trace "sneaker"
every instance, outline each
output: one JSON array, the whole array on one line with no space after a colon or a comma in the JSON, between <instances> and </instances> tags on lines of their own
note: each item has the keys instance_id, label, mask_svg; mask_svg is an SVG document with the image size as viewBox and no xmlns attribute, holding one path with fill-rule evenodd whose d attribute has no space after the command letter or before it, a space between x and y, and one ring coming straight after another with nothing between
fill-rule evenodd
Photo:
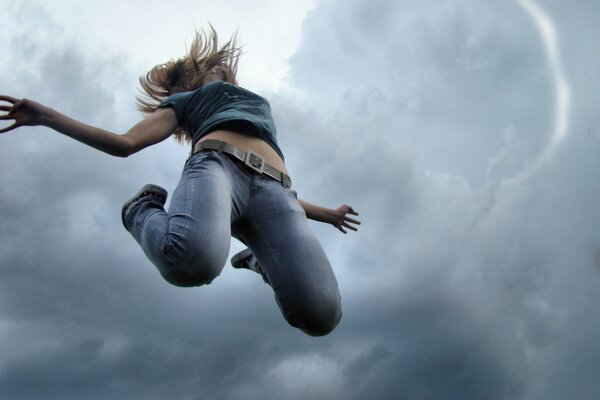
<instances>
[{"instance_id":1,"label":"sneaker","mask_svg":"<svg viewBox=\"0 0 600 400\"><path fill-rule=\"evenodd\" d=\"M238 253L232 257L231 262L232 266L237 269L247 269L255 272L261 275L265 283L269 284L268 279L262 270L258 261L250 249L246 247L246 249Z\"/></svg>"},{"instance_id":2,"label":"sneaker","mask_svg":"<svg viewBox=\"0 0 600 400\"><path fill-rule=\"evenodd\" d=\"M168 192L163 188L159 186L151 184L147 184L140 189L132 198L125 202L122 208L122 221L124 226L127 231L129 228L127 225L125 217L130 208L135 202L144 197L148 195L152 195L158 198L162 205L166 203Z\"/></svg>"},{"instance_id":3,"label":"sneaker","mask_svg":"<svg viewBox=\"0 0 600 400\"><path fill-rule=\"evenodd\" d=\"M251 270L255 272L260 272L256 269L261 269L257 261L252 252L248 247L246 249L238 253L232 257L231 262L232 266L237 269L247 269Z\"/></svg>"}]
</instances>

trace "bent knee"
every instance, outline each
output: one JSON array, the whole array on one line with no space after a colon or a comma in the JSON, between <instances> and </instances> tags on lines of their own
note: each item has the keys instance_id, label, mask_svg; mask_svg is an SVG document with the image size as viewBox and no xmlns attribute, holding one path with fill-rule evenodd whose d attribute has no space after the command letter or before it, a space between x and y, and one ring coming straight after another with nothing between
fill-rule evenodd
<instances>
[{"instance_id":1,"label":"bent knee","mask_svg":"<svg viewBox=\"0 0 600 400\"><path fill-rule=\"evenodd\" d=\"M159 270L163 278L172 285L183 287L188 287L199 286L211 283L216 277L220 275L224 265L222 261L216 259L199 256L194 258L181 258L177 260L173 260Z\"/></svg>"},{"instance_id":2,"label":"bent knee","mask_svg":"<svg viewBox=\"0 0 600 400\"><path fill-rule=\"evenodd\" d=\"M175 286L182 287L194 287L209 284L220 274L218 273L210 274L193 272L191 273L179 271L175 271L177 272L161 273L162 277L169 283Z\"/></svg>"},{"instance_id":3,"label":"bent knee","mask_svg":"<svg viewBox=\"0 0 600 400\"><path fill-rule=\"evenodd\" d=\"M186 287L199 286L211 283L221 272L225 264L228 254L228 245L220 243L204 243L196 242L192 245L180 240L173 240L169 238L166 243L164 251L165 256L162 261L159 270L163 278L168 282L176 286Z\"/></svg>"},{"instance_id":4,"label":"bent knee","mask_svg":"<svg viewBox=\"0 0 600 400\"><path fill-rule=\"evenodd\" d=\"M342 314L340 300L332 300L317 307L314 307L296 315L288 320L292 325L297 327L310 336L324 336L330 333L336 328L340 321Z\"/></svg>"}]
</instances>

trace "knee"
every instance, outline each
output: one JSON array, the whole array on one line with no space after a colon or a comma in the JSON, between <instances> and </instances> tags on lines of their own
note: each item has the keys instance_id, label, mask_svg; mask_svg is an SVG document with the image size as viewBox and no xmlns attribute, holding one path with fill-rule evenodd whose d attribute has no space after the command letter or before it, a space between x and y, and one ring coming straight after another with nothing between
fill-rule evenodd
<instances>
[{"instance_id":1,"label":"knee","mask_svg":"<svg viewBox=\"0 0 600 400\"><path fill-rule=\"evenodd\" d=\"M175 286L182 287L194 287L209 284L220 274L220 269L218 270L214 268L193 268L177 266L177 268L173 268L166 270L161 270L160 272L162 277L169 283Z\"/></svg>"},{"instance_id":2,"label":"knee","mask_svg":"<svg viewBox=\"0 0 600 400\"><path fill-rule=\"evenodd\" d=\"M318 306L303 310L303 312L297 314L293 320L288 319L288 322L302 330L305 333L311 336L324 336L330 333L336 328L340 321L342 315L340 299L332 299L330 300L319 304Z\"/></svg>"},{"instance_id":3,"label":"knee","mask_svg":"<svg viewBox=\"0 0 600 400\"><path fill-rule=\"evenodd\" d=\"M163 278L172 285L183 287L188 287L199 286L211 283L216 277L220 275L226 260L227 254L225 254L225 258L215 252L206 251L202 252L189 252L177 254L168 258L166 264L160 268L160 272Z\"/></svg>"}]
</instances>

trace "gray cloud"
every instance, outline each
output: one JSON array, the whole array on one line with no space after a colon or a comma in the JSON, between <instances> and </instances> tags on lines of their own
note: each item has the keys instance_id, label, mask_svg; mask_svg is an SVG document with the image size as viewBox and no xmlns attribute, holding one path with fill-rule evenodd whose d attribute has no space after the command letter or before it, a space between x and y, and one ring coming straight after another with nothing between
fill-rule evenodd
<instances>
[{"instance_id":1,"label":"gray cloud","mask_svg":"<svg viewBox=\"0 0 600 400\"><path fill-rule=\"evenodd\" d=\"M410 393L406 398L564 398L573 393L587 398L597 391L593 361L583 354L590 341L568 356L559 350L574 345L567 332L575 330L588 339L598 335L592 307L599 275L591 257L598 241L598 222L592 203L599 195L591 180L598 137L580 135L583 126L596 126L594 114L586 107L575 110L569 140L532 181L520 186L507 181L532 161L550 137L553 107L552 86L539 36L521 9L513 2L479 5L451 0L434 6L413 1L394 6L371 8L362 2L342 8L331 2L315 10L305 24L305 42L293 60L291 78L311 103L302 121L318 121L314 134L320 141L308 142L303 138L288 139L298 154L313 154L326 164L325 174L308 181L308 191L329 202L346 192L366 220L359 243L336 250L335 256L344 261L343 280L358 280L347 306L345 323L364 322L354 328L372 340L381 357L399 362L376 367L377 378L360 380L383 397L387 392ZM417 361L402 352L393 337L376 337L372 333L394 328L394 321L418 325L420 315L407 317L395 306L402 304L444 321L451 334L422 325L417 334L424 344L416 349ZM588 47L578 30L589 32L591 22L579 24L575 32L569 28L575 17L567 22L557 19L560 42L567 65ZM593 102L597 94L576 83L583 77L567 67L577 104ZM583 367L575 385L564 373L565 358ZM455 379L456 387L437 378L447 364L452 372L471 381ZM377 361L365 356L355 369L369 370ZM562 15L558 5L544 2L551 16ZM584 302L571 301L572 291L584 291ZM318 149L323 142L330 150L328 162ZM598 62L582 54L587 69ZM424 367L432 359L439 363L436 369ZM400 343L411 343L411 336L400 336ZM577 330L579 317L587 327ZM403 385L405 375L413 385ZM459 305L448 310L446 303Z\"/></svg>"},{"instance_id":2,"label":"gray cloud","mask_svg":"<svg viewBox=\"0 0 600 400\"><path fill-rule=\"evenodd\" d=\"M360 211L364 224L358 233L344 237L329 227L314 225L334 263L343 295L344 316L340 327L326 338L312 339L289 327L280 315L269 288L250 272L227 270L208 287L187 290L166 285L120 225L120 204L147 181L174 189L186 150L168 142L125 160L111 158L44 129L29 128L0 137L0 393L10 399L62 398L303 399L309 398L538 399L593 398L598 391L598 359L594 351L600 327L594 306L598 300L600 238L597 205L600 195L595 176L600 138L594 75L600 62L588 38L597 36L598 6L587 1L572 7L553 1L539 2L555 19L575 102L569 136L552 160L529 181L519 186L507 180L531 161L549 138L553 108L551 77L537 32L517 3L448 1L433 5L415 1L375 3L360 0L320 2L304 22L302 44L290 63L290 86L271 98L283 147L299 193L308 200L335 207L346 200ZM132 124L138 117L132 105L136 73L123 55L104 54L92 59L54 24L50 12L24 5L11 11L17 23L3 50L9 61L0 66L0 91L44 101L75 117L116 131Z\"/></svg>"}]
</instances>

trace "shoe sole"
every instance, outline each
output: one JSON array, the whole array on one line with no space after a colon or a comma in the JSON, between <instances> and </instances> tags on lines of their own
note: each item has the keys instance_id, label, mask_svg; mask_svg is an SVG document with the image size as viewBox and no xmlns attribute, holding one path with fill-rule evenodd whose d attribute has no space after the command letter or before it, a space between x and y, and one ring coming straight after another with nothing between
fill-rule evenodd
<instances>
[{"instance_id":1,"label":"shoe sole","mask_svg":"<svg viewBox=\"0 0 600 400\"><path fill-rule=\"evenodd\" d=\"M159 186L152 184L146 184L131 198L125 202L122 208L122 222L126 230L130 230L129 229L125 221L125 213L131 204L148 194L153 194L160 198L163 205L165 204L168 196L168 192L163 188Z\"/></svg>"},{"instance_id":2,"label":"shoe sole","mask_svg":"<svg viewBox=\"0 0 600 400\"><path fill-rule=\"evenodd\" d=\"M243 250L232 257L231 262L232 266L237 269L247 269L254 272L258 273L262 278L264 282L270 285L270 283L267 277L263 271L259 263L256 261L255 268L251 268L248 264L248 261L253 255L252 251L248 248Z\"/></svg>"},{"instance_id":3,"label":"shoe sole","mask_svg":"<svg viewBox=\"0 0 600 400\"><path fill-rule=\"evenodd\" d=\"M247 249L244 250L238 253L232 257L231 262L232 266L237 269L247 268L247 261L253 254L251 250L247 248Z\"/></svg>"}]
</instances>

